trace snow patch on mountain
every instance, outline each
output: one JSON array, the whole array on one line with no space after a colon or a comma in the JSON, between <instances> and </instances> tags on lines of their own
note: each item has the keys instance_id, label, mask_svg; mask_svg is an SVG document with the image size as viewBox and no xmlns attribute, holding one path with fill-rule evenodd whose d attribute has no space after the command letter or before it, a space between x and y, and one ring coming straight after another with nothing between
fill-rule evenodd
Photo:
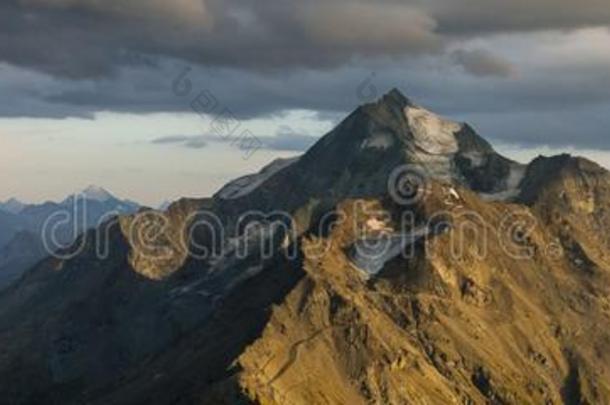
<instances>
[{"instance_id":1,"label":"snow patch on mountain","mask_svg":"<svg viewBox=\"0 0 610 405\"><path fill-rule=\"evenodd\" d=\"M410 245L427 236L431 231L426 227L422 227L413 230L412 232L388 235L389 234L382 234L376 237L367 238L356 241L352 247L349 255L352 265L367 279L376 275L381 272L387 263L401 255L405 248Z\"/></svg>"},{"instance_id":2,"label":"snow patch on mountain","mask_svg":"<svg viewBox=\"0 0 610 405\"><path fill-rule=\"evenodd\" d=\"M452 198L459 201L461 198L461 197L455 188L451 187L448 190L448 196Z\"/></svg>"},{"instance_id":3,"label":"snow patch on mountain","mask_svg":"<svg viewBox=\"0 0 610 405\"><path fill-rule=\"evenodd\" d=\"M362 142L361 149L379 149L384 150L389 148L394 145L394 139L390 133L381 131L378 131L374 133L373 132L372 136L366 139Z\"/></svg>"},{"instance_id":4,"label":"snow patch on mountain","mask_svg":"<svg viewBox=\"0 0 610 405\"><path fill-rule=\"evenodd\" d=\"M94 201L105 202L109 200L116 198L106 190L98 186L92 185L81 192L80 196L85 199Z\"/></svg>"},{"instance_id":5,"label":"snow patch on mountain","mask_svg":"<svg viewBox=\"0 0 610 405\"><path fill-rule=\"evenodd\" d=\"M485 163L485 155L479 152L475 151L471 151L467 152L462 152L461 154L462 156L470 161L472 167L475 168L483 166Z\"/></svg>"},{"instance_id":6,"label":"snow patch on mountain","mask_svg":"<svg viewBox=\"0 0 610 405\"><path fill-rule=\"evenodd\" d=\"M404 113L409 123L414 140L415 145L427 153L435 155L450 155L459 152L459 146L455 134L462 129L462 125L453 121L447 120L423 108L409 106L404 109Z\"/></svg>"},{"instance_id":7,"label":"snow patch on mountain","mask_svg":"<svg viewBox=\"0 0 610 405\"><path fill-rule=\"evenodd\" d=\"M251 193L273 176L283 170L295 163L301 158L299 157L288 159L278 159L262 169L259 173L242 177L231 182L222 188L217 194L219 198L226 200L230 200L243 197Z\"/></svg>"},{"instance_id":8,"label":"snow patch on mountain","mask_svg":"<svg viewBox=\"0 0 610 405\"><path fill-rule=\"evenodd\" d=\"M521 191L520 185L526 174L527 167L525 165L517 164L513 164L510 168L510 172L506 180L505 188L502 191L494 193L481 193L480 196L487 201L507 201L517 197Z\"/></svg>"}]
</instances>

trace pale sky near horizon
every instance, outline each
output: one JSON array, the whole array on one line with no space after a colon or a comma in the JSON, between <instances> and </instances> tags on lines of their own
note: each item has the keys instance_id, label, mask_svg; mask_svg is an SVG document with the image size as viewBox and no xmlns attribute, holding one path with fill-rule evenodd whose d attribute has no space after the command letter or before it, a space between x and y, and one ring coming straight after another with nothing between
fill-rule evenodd
<instances>
[{"instance_id":1,"label":"pale sky near horizon","mask_svg":"<svg viewBox=\"0 0 610 405\"><path fill-rule=\"evenodd\" d=\"M274 159L294 156L301 152L260 149L250 156L230 142L207 141L205 146L189 147L171 139L183 136L196 139L208 129L211 123L197 115L169 113L137 115L131 114L101 113L92 119L0 119L0 201L15 197L25 202L62 201L67 195L82 190L92 184L105 188L120 198L129 198L141 203L156 206L165 201L185 197L207 197L234 178L257 171ZM254 119L242 122L242 126L255 134L275 133L285 122L291 124L295 131L308 130L326 132L331 124L314 119L311 113L296 111L280 118Z\"/></svg>"},{"instance_id":2,"label":"pale sky near horizon","mask_svg":"<svg viewBox=\"0 0 610 405\"><path fill-rule=\"evenodd\" d=\"M257 171L274 159L295 156L301 152L259 150L247 159L239 148L230 144L210 142L203 148L190 148L180 144L155 144L155 140L162 139L161 134L170 133L196 134L209 123L194 115L178 114L154 114L146 116L104 113L91 120L76 119L68 120L0 120L0 185L0 201L15 197L25 202L61 201L69 194L85 189L90 184L101 186L117 196L153 206L182 197L208 197L230 180ZM504 144L495 144L496 149L510 158L526 163L540 154L551 155L565 152L588 157L610 169L610 152L583 149L538 147L526 148ZM268 120L253 120L243 124L257 133L273 133L277 128L289 123L316 135L322 135L333 126L333 122L317 120L305 112L296 112L287 116Z\"/></svg>"},{"instance_id":3,"label":"pale sky near horizon","mask_svg":"<svg viewBox=\"0 0 610 405\"><path fill-rule=\"evenodd\" d=\"M154 206L183 196L208 197L231 179L254 172L276 158L298 155L357 106L371 101L396 86L417 103L447 117L472 125L501 152L523 163L540 154L551 155L563 152L584 156L610 168L610 5L601 0L538 0L518 1L490 0L379 0L373 4L362 0L324 0L272 2L189 0L178 2L109 1L7 0L0 3L0 201L13 197L29 202L61 199L94 183L119 196ZM244 161L242 151L210 130L215 116L228 112L247 130L264 141L265 147ZM204 116L193 113L191 101L204 91L211 96L210 109Z\"/></svg>"}]
</instances>

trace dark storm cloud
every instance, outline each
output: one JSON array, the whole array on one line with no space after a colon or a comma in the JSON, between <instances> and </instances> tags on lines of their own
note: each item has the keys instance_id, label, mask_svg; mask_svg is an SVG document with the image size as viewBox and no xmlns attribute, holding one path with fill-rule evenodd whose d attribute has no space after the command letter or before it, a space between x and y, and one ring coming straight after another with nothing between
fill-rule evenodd
<instances>
[{"instance_id":1,"label":"dark storm cloud","mask_svg":"<svg viewBox=\"0 0 610 405\"><path fill-rule=\"evenodd\" d=\"M610 24L610 8L605 0L588 0L573 2L562 0L500 1L478 0L383 0L373 3L356 0L324 0L268 2L251 2L243 0L178 0L170 2L159 0L4 0L0 5L0 59L6 62L69 78L97 78L116 74L119 68L127 66L154 66L159 58L174 58L205 66L228 67L248 71L282 70L300 68L328 68L341 66L357 58L393 58L443 52L444 47L466 33L515 31L526 29L568 28ZM473 73L490 68L493 56L462 54L458 61ZM486 59L467 64L460 60L468 56Z\"/></svg>"},{"instance_id":2,"label":"dark storm cloud","mask_svg":"<svg viewBox=\"0 0 610 405\"><path fill-rule=\"evenodd\" d=\"M485 50L464 50L460 49L455 51L452 55L457 64L463 67L465 71L473 75L485 77L491 76L502 77L509 77L515 73L515 68L507 61Z\"/></svg>"},{"instance_id":3,"label":"dark storm cloud","mask_svg":"<svg viewBox=\"0 0 610 405\"><path fill-rule=\"evenodd\" d=\"M237 0L229 1L182 0L171 2L159 0L104 1L92 0L6 0L0 6L0 54L6 62L72 78L98 77L115 73L116 67L153 61L156 56L177 58L198 64L260 70L296 67L327 67L338 66L356 56L394 56L432 52L440 48L442 41L434 32L437 24L423 12L408 5L389 4L383 7L364 2L327 1L255 3Z\"/></svg>"},{"instance_id":4,"label":"dark storm cloud","mask_svg":"<svg viewBox=\"0 0 610 405\"><path fill-rule=\"evenodd\" d=\"M360 104L371 102L393 87L398 87L418 104L461 121L467 121L481 130L481 134L495 141L533 145L547 144L570 145L580 142L588 147L610 148L610 136L602 131L610 126L610 63L591 64L585 69L572 66L556 67L551 75L546 67L524 70L518 79L508 78L482 80L449 70L430 69L427 63L350 66L330 71L302 71L277 75L262 76L231 70L194 69L188 78L192 84L191 94L183 97L172 93L172 81L184 69L182 64L169 63L156 70L123 72L117 80L108 80L96 85L89 82L71 85L56 83L30 73L23 81L48 89L42 96L53 102L42 103L41 99L19 91L20 81L13 71L10 76L17 85L7 89L0 83L0 115L39 112L57 114L68 111L81 113L98 109L140 113L152 111L191 111L191 102L204 89L210 91L218 101L218 112L227 109L241 120L257 117L281 115L283 110L306 109L319 112L320 119L336 122ZM267 148L281 150L301 150L311 142L306 134L285 131L274 136L263 137L262 141ZM208 131L213 116L202 120L202 132ZM204 142L216 142L207 137ZM245 120L242 128L248 128Z\"/></svg>"},{"instance_id":5,"label":"dark storm cloud","mask_svg":"<svg viewBox=\"0 0 610 405\"><path fill-rule=\"evenodd\" d=\"M219 105L240 119L281 114L290 109L309 109L335 119L360 104L372 101L387 89L398 86L419 103L457 118L470 117L484 129L489 129L492 119L506 124L503 130L490 134L500 140L534 144L578 142L608 148L610 138L598 132L605 115L610 117L610 60L588 55L541 55L537 48L513 48L512 43L494 43L501 35L527 35L531 44L539 40L534 33L544 30L561 30L610 25L610 10L607 0L405 0L380 0L373 3L365 0L286 0L281 2L234 0L3 0L0 4L0 63L0 109L0 116L58 117L73 116L87 117L97 111L146 112L189 112L196 92L207 89L218 99ZM307 135L279 133L266 139L268 149L301 150L311 141ZM171 91L175 76L187 65L191 66L193 90L188 96L178 96ZM180 145L202 149L210 139L184 139ZM572 125L555 125L571 117L565 111L573 111ZM585 48L591 46L586 37L578 43ZM539 65L526 65L532 59L538 60ZM540 113L541 121L534 122L535 113ZM586 115L587 108L598 112ZM577 138L567 132L580 132Z\"/></svg>"},{"instance_id":6,"label":"dark storm cloud","mask_svg":"<svg viewBox=\"0 0 610 405\"><path fill-rule=\"evenodd\" d=\"M552 148L575 148L610 151L610 123L610 103L586 109L567 109L558 111L538 112L523 112L475 114L465 117L471 122L476 122L477 129L489 139L498 143L510 144L526 148L545 146Z\"/></svg>"},{"instance_id":7,"label":"dark storm cloud","mask_svg":"<svg viewBox=\"0 0 610 405\"><path fill-rule=\"evenodd\" d=\"M71 78L93 78L114 74L120 66L154 64L156 57L170 57L208 66L219 66L253 70L297 68L326 68L339 66L358 57L395 57L439 52L457 36L480 33L543 29L558 29L610 24L610 8L605 0L585 0L577 2L562 0L520 0L504 1L474 0L415 0L405 1L383 0L374 3L355 0L324 0L268 2L253 2L242 0L180 0L169 2L160 0L4 0L0 6L0 56L5 62Z\"/></svg>"},{"instance_id":8,"label":"dark storm cloud","mask_svg":"<svg viewBox=\"0 0 610 405\"><path fill-rule=\"evenodd\" d=\"M579 1L567 0L459 0L452 1L443 0L417 0L438 23L439 31L444 33L468 35L486 33L525 31L556 29L569 29L593 26L610 26L610 10L607 0L583 0Z\"/></svg>"}]
</instances>

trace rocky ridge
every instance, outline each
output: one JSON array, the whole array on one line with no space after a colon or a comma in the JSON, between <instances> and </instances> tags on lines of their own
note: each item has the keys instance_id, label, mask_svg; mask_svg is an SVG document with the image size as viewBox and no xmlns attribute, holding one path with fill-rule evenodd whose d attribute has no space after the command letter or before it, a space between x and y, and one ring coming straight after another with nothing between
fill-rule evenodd
<instances>
[{"instance_id":1,"label":"rocky ridge","mask_svg":"<svg viewBox=\"0 0 610 405\"><path fill-rule=\"evenodd\" d=\"M377 102L359 108L299 159L275 163L257 175L238 180L210 199L178 201L163 212L147 211L110 221L102 227L109 254L99 257L98 232L88 232L75 245L86 247L72 258L44 260L0 296L0 380L0 394L10 403L174 404L245 403L275 404L530 403L569 404L610 402L610 327L610 273L609 242L610 173L590 161L569 156L539 158L525 167L500 155L468 125L446 120L418 106L395 90ZM380 260L370 265L360 247L373 246L373 253L383 241L390 247ZM245 221L243 213L275 213Z\"/></svg>"}]
</instances>

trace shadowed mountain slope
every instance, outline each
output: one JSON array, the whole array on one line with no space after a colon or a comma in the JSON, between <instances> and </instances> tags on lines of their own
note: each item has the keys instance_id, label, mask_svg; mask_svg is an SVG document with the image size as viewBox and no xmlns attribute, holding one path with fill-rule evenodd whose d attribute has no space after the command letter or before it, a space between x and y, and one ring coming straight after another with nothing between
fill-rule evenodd
<instances>
[{"instance_id":1,"label":"shadowed mountain slope","mask_svg":"<svg viewBox=\"0 0 610 405\"><path fill-rule=\"evenodd\" d=\"M260 173L235 180L210 199L176 201L164 212L150 210L119 217L82 236L73 247L39 263L0 296L0 398L11 404L240 404L427 404L431 403L496 404L546 403L551 404L610 403L610 239L610 173L591 162L568 156L537 159L525 167L500 155L468 125L446 120L414 104L396 90L374 103L359 108L301 157L272 163Z\"/></svg>"}]
</instances>

